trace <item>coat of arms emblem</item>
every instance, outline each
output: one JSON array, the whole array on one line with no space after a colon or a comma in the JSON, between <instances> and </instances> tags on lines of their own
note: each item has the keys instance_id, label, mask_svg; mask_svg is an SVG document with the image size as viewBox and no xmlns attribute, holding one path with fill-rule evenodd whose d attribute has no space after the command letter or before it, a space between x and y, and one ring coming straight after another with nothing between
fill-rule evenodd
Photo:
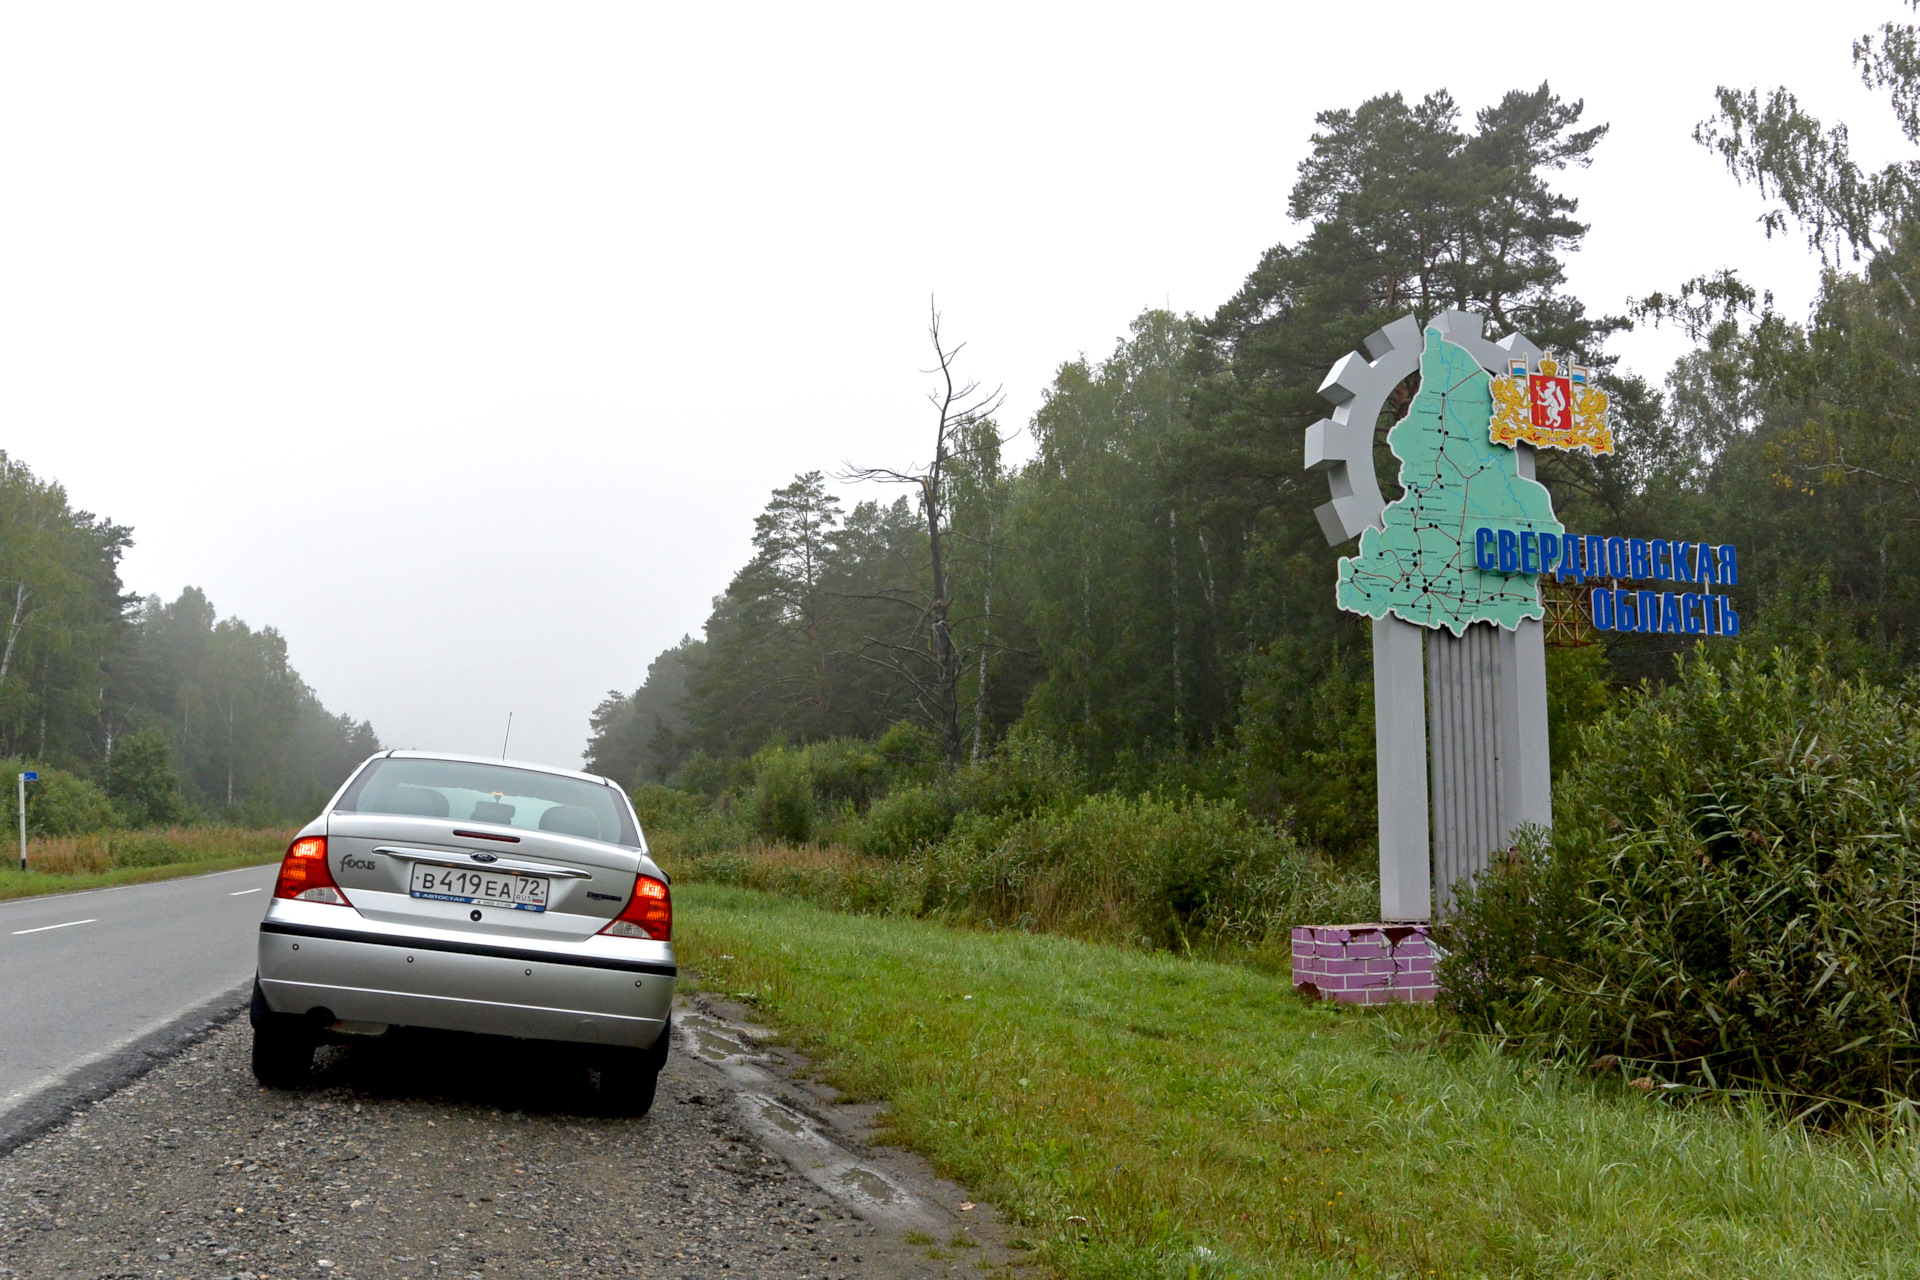
<instances>
[{"instance_id":1,"label":"coat of arms emblem","mask_svg":"<svg viewBox=\"0 0 1920 1280\"><path fill-rule=\"evenodd\" d=\"M1593 384L1591 370L1577 365L1563 366L1551 356L1541 355L1533 369L1525 359L1511 359L1507 376L1492 378L1494 410L1489 426L1491 441L1508 446L1517 442L1568 450L1585 449L1594 454L1613 453L1613 442L1607 418L1608 394Z\"/></svg>"}]
</instances>

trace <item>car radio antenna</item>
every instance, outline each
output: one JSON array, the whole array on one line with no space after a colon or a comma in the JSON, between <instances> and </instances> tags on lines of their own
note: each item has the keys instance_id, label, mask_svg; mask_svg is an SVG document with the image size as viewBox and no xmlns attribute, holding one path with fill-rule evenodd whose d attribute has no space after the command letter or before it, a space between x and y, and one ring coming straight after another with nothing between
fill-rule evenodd
<instances>
[{"instance_id":1,"label":"car radio antenna","mask_svg":"<svg viewBox=\"0 0 1920 1280\"><path fill-rule=\"evenodd\" d=\"M505 761L507 752L507 746L510 739L513 712L510 710L507 722L505 735L503 737L503 742L501 759Z\"/></svg>"}]
</instances>

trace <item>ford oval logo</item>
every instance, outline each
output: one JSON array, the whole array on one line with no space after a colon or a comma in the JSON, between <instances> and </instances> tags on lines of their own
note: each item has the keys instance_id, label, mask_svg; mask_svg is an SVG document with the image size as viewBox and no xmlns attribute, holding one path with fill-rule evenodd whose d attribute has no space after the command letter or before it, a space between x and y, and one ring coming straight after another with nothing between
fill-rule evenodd
<instances>
[{"instance_id":1,"label":"ford oval logo","mask_svg":"<svg viewBox=\"0 0 1920 1280\"><path fill-rule=\"evenodd\" d=\"M476 852L469 855L473 861L483 863L492 863L497 861L496 855L484 852Z\"/></svg>"}]
</instances>

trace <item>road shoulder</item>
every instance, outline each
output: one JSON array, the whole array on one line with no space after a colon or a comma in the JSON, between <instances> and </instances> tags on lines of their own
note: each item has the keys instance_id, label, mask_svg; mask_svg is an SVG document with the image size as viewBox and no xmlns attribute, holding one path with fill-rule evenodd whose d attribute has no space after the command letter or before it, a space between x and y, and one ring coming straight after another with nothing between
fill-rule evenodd
<instances>
[{"instance_id":1,"label":"road shoulder","mask_svg":"<svg viewBox=\"0 0 1920 1280\"><path fill-rule=\"evenodd\" d=\"M0 1276L64 1272L165 1277L499 1277L534 1275L911 1280L1005 1273L984 1205L966 1211L960 1188L916 1176L909 1153L867 1149L825 1096L789 1077L805 1066L778 1049L761 1052L759 1028L683 1004L687 1021L649 1117L619 1120L590 1113L559 1055L525 1042L424 1036L323 1050L315 1087L297 1092L262 1089L250 1077L246 1021L230 1018L188 1037L185 1048L93 1104L71 1099L51 1126L0 1159ZM841 1157L894 1185L932 1216L914 1228L823 1188L818 1143L790 1159L761 1140L739 1082L691 1044L697 1014L707 1035L734 1037L739 1052L767 1076L759 1091L806 1120Z\"/></svg>"},{"instance_id":2,"label":"road shoulder","mask_svg":"<svg viewBox=\"0 0 1920 1280\"><path fill-rule=\"evenodd\" d=\"M0 1157L66 1121L78 1109L115 1093L204 1039L245 1011L252 987L250 979L66 1070L54 1079L32 1086L0 1107Z\"/></svg>"}]
</instances>

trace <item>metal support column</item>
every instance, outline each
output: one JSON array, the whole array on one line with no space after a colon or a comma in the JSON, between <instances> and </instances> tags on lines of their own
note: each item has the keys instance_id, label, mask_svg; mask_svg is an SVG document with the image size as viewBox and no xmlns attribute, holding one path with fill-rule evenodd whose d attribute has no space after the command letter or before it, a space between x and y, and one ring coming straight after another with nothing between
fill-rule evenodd
<instances>
[{"instance_id":1,"label":"metal support column","mask_svg":"<svg viewBox=\"0 0 1920 1280\"><path fill-rule=\"evenodd\" d=\"M1431 913L1432 873L1430 861L1426 718L1423 661L1425 629L1388 614L1372 623L1374 678L1381 909L1382 921L1425 921Z\"/></svg>"},{"instance_id":2,"label":"metal support column","mask_svg":"<svg viewBox=\"0 0 1920 1280\"><path fill-rule=\"evenodd\" d=\"M1509 847L1520 826L1551 824L1550 760L1548 752L1543 630L1540 621L1528 620L1516 632L1477 622L1458 637L1443 629L1427 633L1428 695L1430 705L1435 915L1444 916L1453 903L1455 885L1485 870L1494 854Z\"/></svg>"}]
</instances>

